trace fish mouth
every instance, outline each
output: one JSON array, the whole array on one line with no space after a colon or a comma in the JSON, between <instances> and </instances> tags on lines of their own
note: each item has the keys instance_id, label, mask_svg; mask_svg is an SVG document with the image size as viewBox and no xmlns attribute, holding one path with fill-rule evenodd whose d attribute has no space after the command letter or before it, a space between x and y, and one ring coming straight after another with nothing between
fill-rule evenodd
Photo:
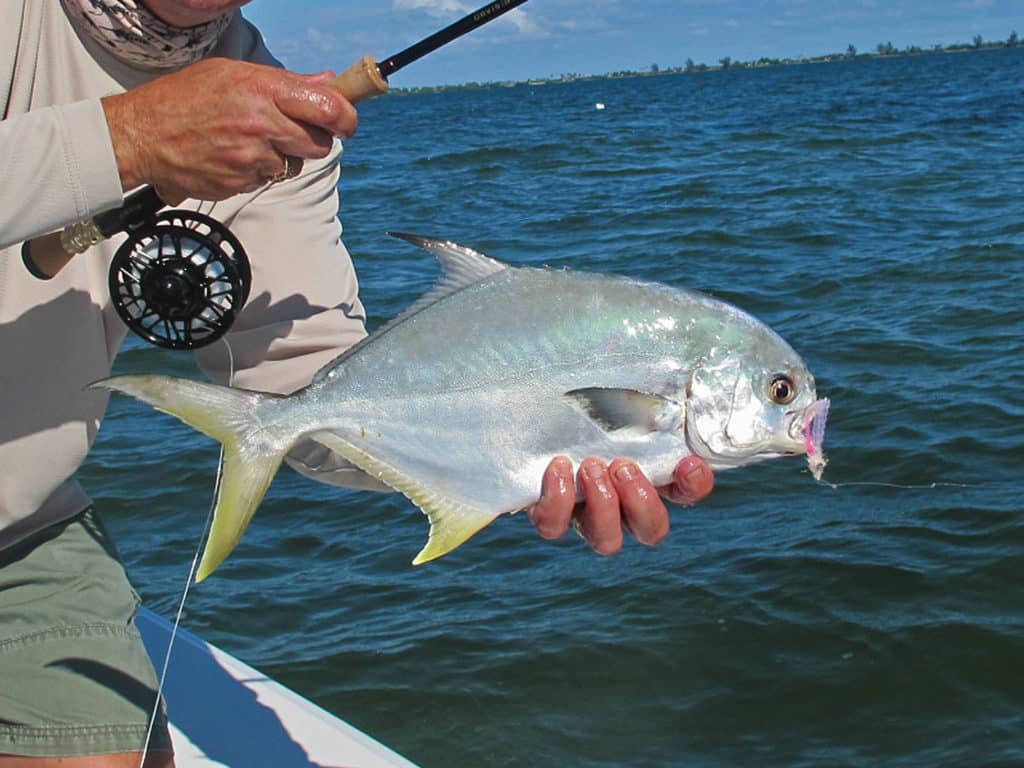
<instances>
[{"instance_id":1,"label":"fish mouth","mask_svg":"<svg viewBox=\"0 0 1024 768\"><path fill-rule=\"evenodd\" d=\"M830 407L830 401L827 397L817 400L805 408L793 418L789 430L790 436L796 443L801 443L806 454L810 471L816 480L820 480L827 463L823 450L827 420Z\"/></svg>"}]
</instances>

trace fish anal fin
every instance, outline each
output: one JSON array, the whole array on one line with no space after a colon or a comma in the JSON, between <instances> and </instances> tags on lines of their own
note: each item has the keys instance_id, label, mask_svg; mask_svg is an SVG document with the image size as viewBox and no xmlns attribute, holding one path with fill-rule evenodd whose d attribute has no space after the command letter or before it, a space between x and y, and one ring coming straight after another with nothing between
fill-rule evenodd
<instances>
[{"instance_id":1,"label":"fish anal fin","mask_svg":"<svg viewBox=\"0 0 1024 768\"><path fill-rule=\"evenodd\" d=\"M563 396L582 410L590 418L608 432L623 430L632 430L644 432L665 431L676 428L683 423L683 405L677 401L658 395L625 388L607 388L596 387L571 390Z\"/></svg>"},{"instance_id":2,"label":"fish anal fin","mask_svg":"<svg viewBox=\"0 0 1024 768\"><path fill-rule=\"evenodd\" d=\"M438 558L455 549L492 522L498 515L494 512L456 501L435 494L428 498L411 498L426 514L430 522L430 531L427 543L412 561L412 565L419 565Z\"/></svg>"},{"instance_id":3,"label":"fish anal fin","mask_svg":"<svg viewBox=\"0 0 1024 768\"><path fill-rule=\"evenodd\" d=\"M413 565L418 565L440 557L455 549L498 517L502 512L484 508L447 496L439 490L427 486L333 432L320 432L315 434L315 439L334 450L368 474L403 494L426 514L431 526L427 543L413 561Z\"/></svg>"}]
</instances>

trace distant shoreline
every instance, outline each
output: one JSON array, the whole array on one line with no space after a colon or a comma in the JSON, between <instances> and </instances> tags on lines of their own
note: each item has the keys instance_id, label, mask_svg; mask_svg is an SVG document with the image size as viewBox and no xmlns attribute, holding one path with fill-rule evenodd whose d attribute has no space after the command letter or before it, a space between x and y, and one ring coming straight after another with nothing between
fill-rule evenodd
<instances>
[{"instance_id":1,"label":"distant shoreline","mask_svg":"<svg viewBox=\"0 0 1024 768\"><path fill-rule=\"evenodd\" d=\"M464 90L537 86L583 81L594 81L678 74L685 74L738 69L748 69L820 63L831 63L860 59L891 58L934 54L961 53L1021 47L1015 30L1005 41L984 41L977 35L972 43L939 44L928 48L910 46L904 49L896 49L889 43L880 43L874 52L860 53L851 44L845 53L832 53L814 57L774 58L765 57L749 61L734 61L729 57L722 57L716 65L692 62L689 58L683 66L663 67L653 63L648 70L625 70L600 74L584 74L572 73L520 81L492 81L392 89L389 93L396 95L406 95Z\"/></svg>"}]
</instances>

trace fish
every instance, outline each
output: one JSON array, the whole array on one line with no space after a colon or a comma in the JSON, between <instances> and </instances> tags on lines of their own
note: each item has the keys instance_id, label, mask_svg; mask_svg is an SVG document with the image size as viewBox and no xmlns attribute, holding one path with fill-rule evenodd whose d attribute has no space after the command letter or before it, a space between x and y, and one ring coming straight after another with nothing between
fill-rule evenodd
<instances>
[{"instance_id":1,"label":"fish","mask_svg":"<svg viewBox=\"0 0 1024 768\"><path fill-rule=\"evenodd\" d=\"M447 554L503 514L522 510L537 500L545 468L554 456L566 455L576 463L588 456L631 458L655 485L671 484L675 465L687 455L698 454L717 472L781 456L806 455L811 472L819 479L825 466L823 447L829 400L817 398L815 379L794 349L771 328L738 307L694 290L620 275L507 264L454 241L389 232L435 255L443 273L437 284L402 313L323 367L308 386L286 396L161 375L130 375L107 378L90 386L135 397L179 419L224 445L223 469L211 526L196 577L202 582L234 551L287 453L307 440L336 452L359 473L403 494L429 517L429 537L412 564L419 565Z\"/></svg>"}]
</instances>

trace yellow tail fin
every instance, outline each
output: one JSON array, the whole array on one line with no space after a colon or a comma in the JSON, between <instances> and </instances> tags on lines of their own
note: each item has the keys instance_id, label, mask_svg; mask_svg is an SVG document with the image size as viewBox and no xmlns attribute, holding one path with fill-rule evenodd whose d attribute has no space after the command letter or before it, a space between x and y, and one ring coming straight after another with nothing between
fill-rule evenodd
<instances>
[{"instance_id":1,"label":"yellow tail fin","mask_svg":"<svg viewBox=\"0 0 1024 768\"><path fill-rule=\"evenodd\" d=\"M111 377L90 386L130 395L174 416L201 432L221 442L224 447L224 465L210 532L206 542L196 578L201 581L211 574L235 548L271 483L286 453L294 442L294 437L277 435L265 428L267 411L282 400L280 396L231 388L207 383L156 375Z\"/></svg>"}]
</instances>

